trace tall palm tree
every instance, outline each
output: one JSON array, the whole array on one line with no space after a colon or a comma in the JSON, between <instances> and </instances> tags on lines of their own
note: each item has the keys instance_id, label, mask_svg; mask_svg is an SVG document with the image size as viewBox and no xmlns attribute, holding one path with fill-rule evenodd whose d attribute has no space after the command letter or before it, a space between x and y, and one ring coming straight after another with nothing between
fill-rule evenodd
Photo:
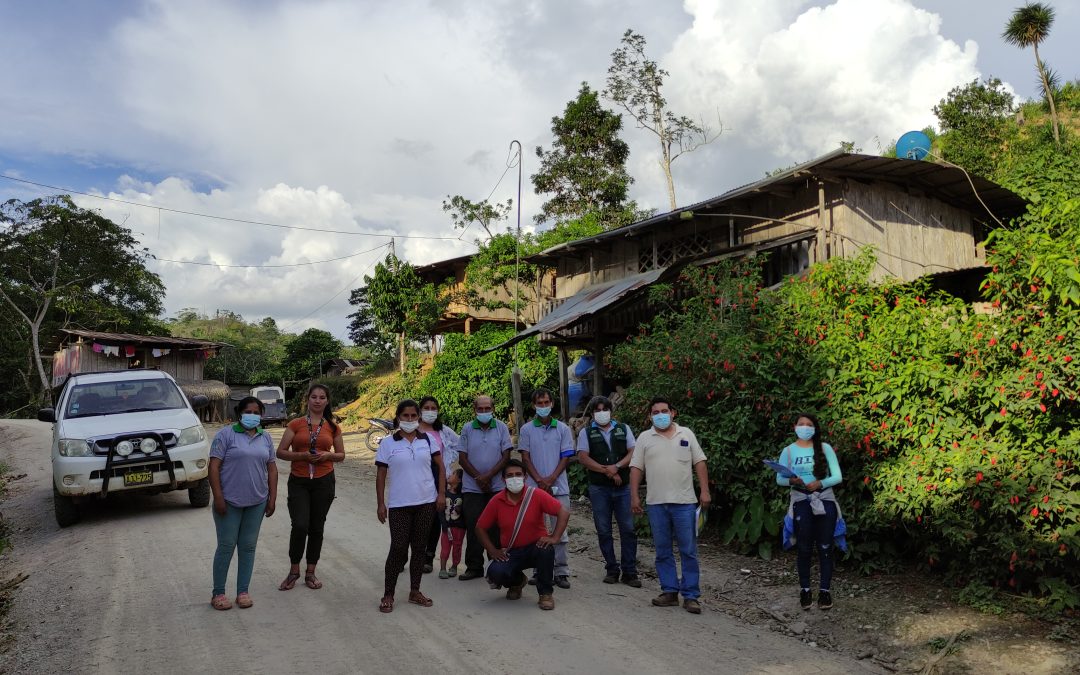
<instances>
[{"instance_id":1,"label":"tall palm tree","mask_svg":"<svg viewBox=\"0 0 1080 675\"><path fill-rule=\"evenodd\" d=\"M1022 48L1033 47L1039 75L1050 110L1053 133L1056 146L1060 147L1059 124L1051 85L1046 68L1039 55L1038 47L1048 36L1055 17L1055 11L1051 6L1036 2L1027 4L1015 10L1002 33L1002 37L1006 43Z\"/></svg>"}]
</instances>

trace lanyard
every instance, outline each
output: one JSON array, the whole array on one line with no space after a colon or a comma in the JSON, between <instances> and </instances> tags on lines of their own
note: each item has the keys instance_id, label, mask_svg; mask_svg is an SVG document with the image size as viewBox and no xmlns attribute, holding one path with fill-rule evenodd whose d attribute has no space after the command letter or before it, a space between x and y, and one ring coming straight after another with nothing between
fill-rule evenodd
<instances>
[{"instance_id":1,"label":"lanyard","mask_svg":"<svg viewBox=\"0 0 1080 675\"><path fill-rule=\"evenodd\" d=\"M310 416L307 417L307 422L309 433L309 452L313 455L317 454L317 440L322 428L325 419L321 419L319 424L312 432L312 426ZM309 464L309 478L314 478L315 469L314 464Z\"/></svg>"}]
</instances>

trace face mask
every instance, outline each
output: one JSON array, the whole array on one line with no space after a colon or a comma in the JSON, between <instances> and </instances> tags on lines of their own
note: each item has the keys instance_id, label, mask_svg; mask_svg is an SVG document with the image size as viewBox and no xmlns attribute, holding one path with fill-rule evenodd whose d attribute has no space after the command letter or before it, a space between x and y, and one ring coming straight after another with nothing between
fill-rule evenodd
<instances>
[{"instance_id":1,"label":"face mask","mask_svg":"<svg viewBox=\"0 0 1080 675\"><path fill-rule=\"evenodd\" d=\"M795 432L798 438L802 440L811 440L815 433L815 428L812 426L795 426Z\"/></svg>"},{"instance_id":2,"label":"face mask","mask_svg":"<svg viewBox=\"0 0 1080 675\"><path fill-rule=\"evenodd\" d=\"M505 480L506 486L510 492L515 494L519 493L524 489L525 481L524 477L519 476L515 477L510 477Z\"/></svg>"},{"instance_id":3,"label":"face mask","mask_svg":"<svg viewBox=\"0 0 1080 675\"><path fill-rule=\"evenodd\" d=\"M537 417L542 418L546 418L550 416L552 411L552 407L550 406L544 407L536 408L536 413Z\"/></svg>"},{"instance_id":4,"label":"face mask","mask_svg":"<svg viewBox=\"0 0 1080 675\"><path fill-rule=\"evenodd\" d=\"M671 415L668 413L652 414L652 422L654 427L660 430L666 430L671 424Z\"/></svg>"},{"instance_id":5,"label":"face mask","mask_svg":"<svg viewBox=\"0 0 1080 675\"><path fill-rule=\"evenodd\" d=\"M601 411L595 411L593 415L593 420L600 426L606 426L610 422L611 418L611 412L606 410Z\"/></svg>"},{"instance_id":6,"label":"face mask","mask_svg":"<svg viewBox=\"0 0 1080 675\"><path fill-rule=\"evenodd\" d=\"M240 420L241 425L246 429L250 430L258 427L261 421L261 417L259 414L249 413L242 413Z\"/></svg>"},{"instance_id":7,"label":"face mask","mask_svg":"<svg viewBox=\"0 0 1080 675\"><path fill-rule=\"evenodd\" d=\"M425 410L421 412L421 417L422 421L428 424L433 424L437 420L439 413L438 411L430 410Z\"/></svg>"},{"instance_id":8,"label":"face mask","mask_svg":"<svg viewBox=\"0 0 1080 675\"><path fill-rule=\"evenodd\" d=\"M485 425L490 423L493 418L493 413L487 412L483 413L477 413L476 416L477 421Z\"/></svg>"},{"instance_id":9,"label":"face mask","mask_svg":"<svg viewBox=\"0 0 1080 675\"><path fill-rule=\"evenodd\" d=\"M414 420L415 421L400 421L398 425L400 430L406 433L411 433L416 431L419 426L419 422Z\"/></svg>"}]
</instances>

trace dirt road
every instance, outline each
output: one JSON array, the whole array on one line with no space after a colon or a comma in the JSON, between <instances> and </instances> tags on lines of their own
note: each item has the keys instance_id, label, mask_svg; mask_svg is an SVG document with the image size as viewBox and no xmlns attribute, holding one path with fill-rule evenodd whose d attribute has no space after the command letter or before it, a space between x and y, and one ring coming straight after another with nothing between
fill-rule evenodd
<instances>
[{"instance_id":1,"label":"dirt road","mask_svg":"<svg viewBox=\"0 0 1080 675\"><path fill-rule=\"evenodd\" d=\"M579 559L571 591L557 591L555 612L538 611L532 587L521 601L511 603L481 580L466 582L425 577L423 589L436 603L428 610L401 601L390 616L377 613L389 534L375 517L374 481L369 457L357 451L339 467L337 497L330 514L320 573L326 587L316 592L299 585L289 593L275 590L287 570L288 517L283 480L278 513L263 525L252 585L253 609L218 612L209 607L213 528L209 509L191 509L184 492L112 500L90 505L81 524L61 531L52 518L49 425L27 421L0 421L0 458L14 474L28 474L11 483L3 510L13 548L0 560L0 579L29 573L16 593L5 630L6 651L0 658L2 672L189 673L466 673L817 673L873 672L865 665L707 610L697 617L678 609L653 608L648 601L659 591L653 579L642 590L601 584L601 565ZM397 594L404 600L408 579L403 577Z\"/></svg>"}]
</instances>

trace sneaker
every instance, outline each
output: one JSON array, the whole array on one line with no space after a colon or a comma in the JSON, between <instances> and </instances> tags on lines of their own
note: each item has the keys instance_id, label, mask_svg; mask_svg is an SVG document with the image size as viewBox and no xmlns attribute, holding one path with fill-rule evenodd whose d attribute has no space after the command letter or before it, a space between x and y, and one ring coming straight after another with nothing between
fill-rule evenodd
<instances>
[{"instance_id":1,"label":"sneaker","mask_svg":"<svg viewBox=\"0 0 1080 675\"><path fill-rule=\"evenodd\" d=\"M455 577L458 575L457 566L455 565L449 568L449 577Z\"/></svg>"},{"instance_id":2,"label":"sneaker","mask_svg":"<svg viewBox=\"0 0 1080 675\"><path fill-rule=\"evenodd\" d=\"M603 579L603 583L610 584L615 584L619 582L619 573L608 573Z\"/></svg>"},{"instance_id":3,"label":"sneaker","mask_svg":"<svg viewBox=\"0 0 1080 675\"><path fill-rule=\"evenodd\" d=\"M483 575L481 571L466 569L466 571L458 577L459 580L466 581L482 577Z\"/></svg>"},{"instance_id":4,"label":"sneaker","mask_svg":"<svg viewBox=\"0 0 1080 675\"><path fill-rule=\"evenodd\" d=\"M660 607L674 607L679 605L678 593L662 593L652 600L652 605Z\"/></svg>"},{"instance_id":5,"label":"sneaker","mask_svg":"<svg viewBox=\"0 0 1080 675\"><path fill-rule=\"evenodd\" d=\"M554 578L554 584L560 588L565 589L569 589L571 586L568 576L559 576Z\"/></svg>"},{"instance_id":6,"label":"sneaker","mask_svg":"<svg viewBox=\"0 0 1080 675\"><path fill-rule=\"evenodd\" d=\"M831 597L831 591L823 590L819 592L817 605L818 604L818 609L825 610L831 609L833 605Z\"/></svg>"},{"instance_id":7,"label":"sneaker","mask_svg":"<svg viewBox=\"0 0 1080 675\"><path fill-rule=\"evenodd\" d=\"M541 610L553 610L555 606L554 600L552 595L540 595L538 601L538 605Z\"/></svg>"},{"instance_id":8,"label":"sneaker","mask_svg":"<svg viewBox=\"0 0 1080 675\"><path fill-rule=\"evenodd\" d=\"M425 563L423 567L423 573L425 574L432 573L433 571L433 564L431 563Z\"/></svg>"},{"instance_id":9,"label":"sneaker","mask_svg":"<svg viewBox=\"0 0 1080 675\"><path fill-rule=\"evenodd\" d=\"M813 604L813 595L811 591L800 591L800 605L802 609L807 610L811 608Z\"/></svg>"},{"instance_id":10,"label":"sneaker","mask_svg":"<svg viewBox=\"0 0 1080 675\"><path fill-rule=\"evenodd\" d=\"M621 579L622 583L628 586L635 588L642 588L642 582L637 574L623 574Z\"/></svg>"},{"instance_id":11,"label":"sneaker","mask_svg":"<svg viewBox=\"0 0 1080 675\"><path fill-rule=\"evenodd\" d=\"M441 569L438 575L439 579L446 579L450 578L450 573L445 569Z\"/></svg>"}]
</instances>

